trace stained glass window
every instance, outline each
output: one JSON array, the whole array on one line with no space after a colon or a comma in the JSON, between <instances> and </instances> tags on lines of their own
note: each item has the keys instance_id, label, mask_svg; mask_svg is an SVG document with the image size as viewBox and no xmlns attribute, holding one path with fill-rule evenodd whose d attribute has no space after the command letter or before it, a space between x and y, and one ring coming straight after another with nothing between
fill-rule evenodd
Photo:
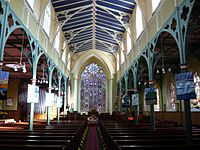
<instances>
[{"instance_id":1,"label":"stained glass window","mask_svg":"<svg viewBox=\"0 0 200 150\"><path fill-rule=\"evenodd\" d=\"M200 111L200 78L197 72L194 74L195 91L196 95L196 99L192 99L191 102L191 111Z\"/></svg>"},{"instance_id":2,"label":"stained glass window","mask_svg":"<svg viewBox=\"0 0 200 150\"><path fill-rule=\"evenodd\" d=\"M91 109L95 109L99 112L106 112L106 76L101 67L97 64L93 62L87 66L86 66L81 75L81 107L80 105L81 112L87 112L93 110Z\"/></svg>"},{"instance_id":3,"label":"stained glass window","mask_svg":"<svg viewBox=\"0 0 200 150\"><path fill-rule=\"evenodd\" d=\"M175 104L176 100L175 87L173 82L171 81L170 80L169 89L169 98L167 104L167 110L170 111L175 111L176 109L176 102Z\"/></svg>"}]
</instances>

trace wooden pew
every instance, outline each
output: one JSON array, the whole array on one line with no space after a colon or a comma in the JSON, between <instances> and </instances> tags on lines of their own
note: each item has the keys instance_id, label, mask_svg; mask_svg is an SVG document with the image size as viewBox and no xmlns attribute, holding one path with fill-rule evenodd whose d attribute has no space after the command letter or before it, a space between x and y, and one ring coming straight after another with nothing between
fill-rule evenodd
<instances>
[{"instance_id":1,"label":"wooden pew","mask_svg":"<svg viewBox=\"0 0 200 150\"><path fill-rule=\"evenodd\" d=\"M70 150L77 150L78 145L78 141L79 141L82 135L81 135L85 128L86 127L83 121L82 122L72 123L71 125L61 124L55 124L55 126L38 126L38 128L31 131L29 130L1 130L0 133L0 149L7 149L11 150L16 149L21 149L27 147L28 150L41 150L45 149L59 150L63 149Z\"/></svg>"},{"instance_id":2,"label":"wooden pew","mask_svg":"<svg viewBox=\"0 0 200 150\"><path fill-rule=\"evenodd\" d=\"M119 145L117 150L135 150L133 149L138 150L150 150L154 149L155 150L168 149L172 148L173 149L194 149L194 148L196 149L197 148L198 150L199 146L200 145L193 145L195 144L191 145L186 145L182 144L178 145L168 145L170 144L164 145L147 145L143 144L141 145Z\"/></svg>"},{"instance_id":3,"label":"wooden pew","mask_svg":"<svg viewBox=\"0 0 200 150\"><path fill-rule=\"evenodd\" d=\"M194 143L191 145L187 145L186 142L186 138L185 131L183 127L166 127L162 126L162 128L158 128L154 130L151 129L146 126L143 128L135 126L136 127L130 126L123 127L119 124L106 121L106 123L103 122L100 126L100 128L103 134L104 138L106 138L107 143L109 148L112 149L134 149L135 146L135 149L151 149L155 147L158 148L163 147L163 148L169 145L169 142L173 148L173 146L177 147L189 147L194 148L200 146L199 142L197 141L200 141L200 129L198 128L193 128L193 139Z\"/></svg>"}]
</instances>

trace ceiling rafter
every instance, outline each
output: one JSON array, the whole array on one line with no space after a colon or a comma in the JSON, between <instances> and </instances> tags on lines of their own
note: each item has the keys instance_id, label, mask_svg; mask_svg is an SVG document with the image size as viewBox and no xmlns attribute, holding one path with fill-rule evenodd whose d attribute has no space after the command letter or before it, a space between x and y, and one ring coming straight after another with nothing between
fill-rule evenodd
<instances>
[{"instance_id":1,"label":"ceiling rafter","mask_svg":"<svg viewBox=\"0 0 200 150\"><path fill-rule=\"evenodd\" d=\"M77 15L78 16L75 15L71 17L71 19L72 21L76 19L79 19L84 17L88 17L88 14L84 14L87 13L91 12L91 10L86 10L84 11L78 12L81 14L81 13L86 15ZM66 16L58 16L58 18L61 18ZM62 21L63 21L63 20L62 19Z\"/></svg>"},{"instance_id":2,"label":"ceiling rafter","mask_svg":"<svg viewBox=\"0 0 200 150\"><path fill-rule=\"evenodd\" d=\"M86 49L93 49L102 50L111 53L109 47L119 47L114 49L114 53L118 50L120 46L119 46L123 39L124 32L127 31L129 20L135 6L135 1L125 0L120 0L116 1L112 0L71 0L67 1L59 0L51 0L57 15L58 19L60 23L60 28L64 33L66 44L67 47L76 46L70 49L73 53L77 53ZM89 44L84 43L88 42Z\"/></svg>"},{"instance_id":3,"label":"ceiling rafter","mask_svg":"<svg viewBox=\"0 0 200 150\"><path fill-rule=\"evenodd\" d=\"M68 42L66 44L68 45L72 39L78 35L78 34L91 27L91 25L90 25L88 26L87 26L74 34L72 34L70 39L66 41Z\"/></svg>"},{"instance_id":4,"label":"ceiling rafter","mask_svg":"<svg viewBox=\"0 0 200 150\"><path fill-rule=\"evenodd\" d=\"M124 0L119 0L119 1L132 5L133 3L134 2L135 4L134 0L133 2L131 2Z\"/></svg>"},{"instance_id":5,"label":"ceiling rafter","mask_svg":"<svg viewBox=\"0 0 200 150\"><path fill-rule=\"evenodd\" d=\"M64 4L59 6L55 6L53 7L57 9L58 8L70 6L81 3L88 2L90 0L84 0L80 1L74 2L71 4ZM52 4L55 4L53 1ZM65 1L67 0L63 0L63 2ZM59 2L61 2L60 0Z\"/></svg>"},{"instance_id":6,"label":"ceiling rafter","mask_svg":"<svg viewBox=\"0 0 200 150\"><path fill-rule=\"evenodd\" d=\"M114 16L122 25L125 29L126 30L127 30L128 24L123 23L123 21L121 21L121 20L123 16L121 15L125 13L123 12L119 15L121 16L118 16L111 12L109 8L108 10L107 7L101 6L99 5L97 6L103 9L109 13L110 14ZM130 15L130 14L129 13L129 15Z\"/></svg>"},{"instance_id":7,"label":"ceiling rafter","mask_svg":"<svg viewBox=\"0 0 200 150\"><path fill-rule=\"evenodd\" d=\"M93 26L93 31L92 44L92 48L95 49L95 46L96 42L95 44L96 39L95 41L96 35L96 1L94 0L92 4L93 5L92 12Z\"/></svg>"},{"instance_id":8,"label":"ceiling rafter","mask_svg":"<svg viewBox=\"0 0 200 150\"><path fill-rule=\"evenodd\" d=\"M108 30L113 31L116 35L116 31L114 30L108 29L104 27L98 25L96 26L102 29L102 30L106 32L112 37L113 37L113 38L117 43L121 42L117 39L115 39L117 38L108 31Z\"/></svg>"},{"instance_id":9,"label":"ceiling rafter","mask_svg":"<svg viewBox=\"0 0 200 150\"><path fill-rule=\"evenodd\" d=\"M93 5L86 5L85 7L83 6L73 8L65 10L65 9L61 11L59 11L59 14L63 14L63 12L66 16L69 12L78 10L79 11L90 7ZM54 8L56 11L55 7ZM73 13L73 15L74 15L74 14Z\"/></svg>"},{"instance_id":10,"label":"ceiling rafter","mask_svg":"<svg viewBox=\"0 0 200 150\"><path fill-rule=\"evenodd\" d=\"M120 7L124 9L130 10L131 11L133 9L129 8L128 8L124 6L114 3L109 2L104 0L97 0L103 2L104 3L111 4L109 5L114 5L118 7ZM114 9L108 8L109 9L113 11L113 10ZM118 12L118 10L114 10L114 11ZM128 13L125 14L130 15ZM124 13L126 12L121 12Z\"/></svg>"},{"instance_id":11,"label":"ceiling rafter","mask_svg":"<svg viewBox=\"0 0 200 150\"><path fill-rule=\"evenodd\" d=\"M72 24L76 24L81 22L84 22L80 24L83 24L86 23L86 21L91 20L91 18L86 18L86 19L78 20L78 21L74 21L64 25L63 28L66 28L70 26L73 26ZM78 24L78 25L80 25ZM66 26L68 26L66 27Z\"/></svg>"}]
</instances>

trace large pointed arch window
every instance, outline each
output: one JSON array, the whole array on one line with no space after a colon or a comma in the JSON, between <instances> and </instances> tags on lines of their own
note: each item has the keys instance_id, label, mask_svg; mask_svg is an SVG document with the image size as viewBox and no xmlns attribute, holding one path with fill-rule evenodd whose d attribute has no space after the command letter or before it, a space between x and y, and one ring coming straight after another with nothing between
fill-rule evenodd
<instances>
[{"instance_id":1,"label":"large pointed arch window","mask_svg":"<svg viewBox=\"0 0 200 150\"><path fill-rule=\"evenodd\" d=\"M142 14L141 10L139 6L137 6L136 11L136 30L137 38L138 38L143 30L142 16Z\"/></svg>"},{"instance_id":2,"label":"large pointed arch window","mask_svg":"<svg viewBox=\"0 0 200 150\"><path fill-rule=\"evenodd\" d=\"M48 36L50 31L51 17L51 6L50 2L49 2L45 9L44 15L44 19L43 26L44 29Z\"/></svg>"},{"instance_id":3,"label":"large pointed arch window","mask_svg":"<svg viewBox=\"0 0 200 150\"><path fill-rule=\"evenodd\" d=\"M64 42L63 45L63 50L62 48L63 51L62 56L62 60L65 64L66 62L66 42Z\"/></svg>"},{"instance_id":4,"label":"large pointed arch window","mask_svg":"<svg viewBox=\"0 0 200 150\"><path fill-rule=\"evenodd\" d=\"M32 10L33 10L34 2L34 0L27 0L28 3Z\"/></svg>"},{"instance_id":5,"label":"large pointed arch window","mask_svg":"<svg viewBox=\"0 0 200 150\"><path fill-rule=\"evenodd\" d=\"M59 50L60 46L59 48L60 44L60 31L59 26L57 26L56 35L54 43L54 47L57 52L59 53Z\"/></svg>"},{"instance_id":6,"label":"large pointed arch window","mask_svg":"<svg viewBox=\"0 0 200 150\"><path fill-rule=\"evenodd\" d=\"M124 43L122 41L121 46L121 52L120 50L121 56L121 64L123 64L125 60L124 51L125 51L124 48Z\"/></svg>"},{"instance_id":7,"label":"large pointed arch window","mask_svg":"<svg viewBox=\"0 0 200 150\"><path fill-rule=\"evenodd\" d=\"M130 28L127 28L127 54L131 51L132 47L132 42L131 37L130 33L131 34Z\"/></svg>"},{"instance_id":8,"label":"large pointed arch window","mask_svg":"<svg viewBox=\"0 0 200 150\"><path fill-rule=\"evenodd\" d=\"M152 12L156 11L155 10L158 6L161 0L152 0Z\"/></svg>"},{"instance_id":9,"label":"large pointed arch window","mask_svg":"<svg viewBox=\"0 0 200 150\"><path fill-rule=\"evenodd\" d=\"M81 112L87 112L92 110L95 109L99 112L106 112L106 76L101 67L97 64L93 62L87 66L85 68L81 74L81 102L80 108Z\"/></svg>"},{"instance_id":10,"label":"large pointed arch window","mask_svg":"<svg viewBox=\"0 0 200 150\"><path fill-rule=\"evenodd\" d=\"M69 52L67 55L67 69L70 70L71 60L70 61L71 54Z\"/></svg>"}]
</instances>

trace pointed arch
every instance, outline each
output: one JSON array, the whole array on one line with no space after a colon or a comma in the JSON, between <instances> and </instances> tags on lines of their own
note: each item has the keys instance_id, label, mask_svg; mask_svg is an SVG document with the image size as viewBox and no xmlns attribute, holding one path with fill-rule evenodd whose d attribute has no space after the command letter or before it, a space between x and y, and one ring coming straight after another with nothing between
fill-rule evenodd
<instances>
[{"instance_id":1,"label":"pointed arch","mask_svg":"<svg viewBox=\"0 0 200 150\"><path fill-rule=\"evenodd\" d=\"M83 68L91 62L93 61L98 63L100 66L101 64L101 66L107 77L107 78L112 79L113 77L113 73L114 75L115 71L110 61L105 55L100 52L94 50L90 50L92 51L89 51L80 56L73 68L72 70L72 74L73 73L75 78L79 78L80 76L81 71L82 73Z\"/></svg>"}]
</instances>

